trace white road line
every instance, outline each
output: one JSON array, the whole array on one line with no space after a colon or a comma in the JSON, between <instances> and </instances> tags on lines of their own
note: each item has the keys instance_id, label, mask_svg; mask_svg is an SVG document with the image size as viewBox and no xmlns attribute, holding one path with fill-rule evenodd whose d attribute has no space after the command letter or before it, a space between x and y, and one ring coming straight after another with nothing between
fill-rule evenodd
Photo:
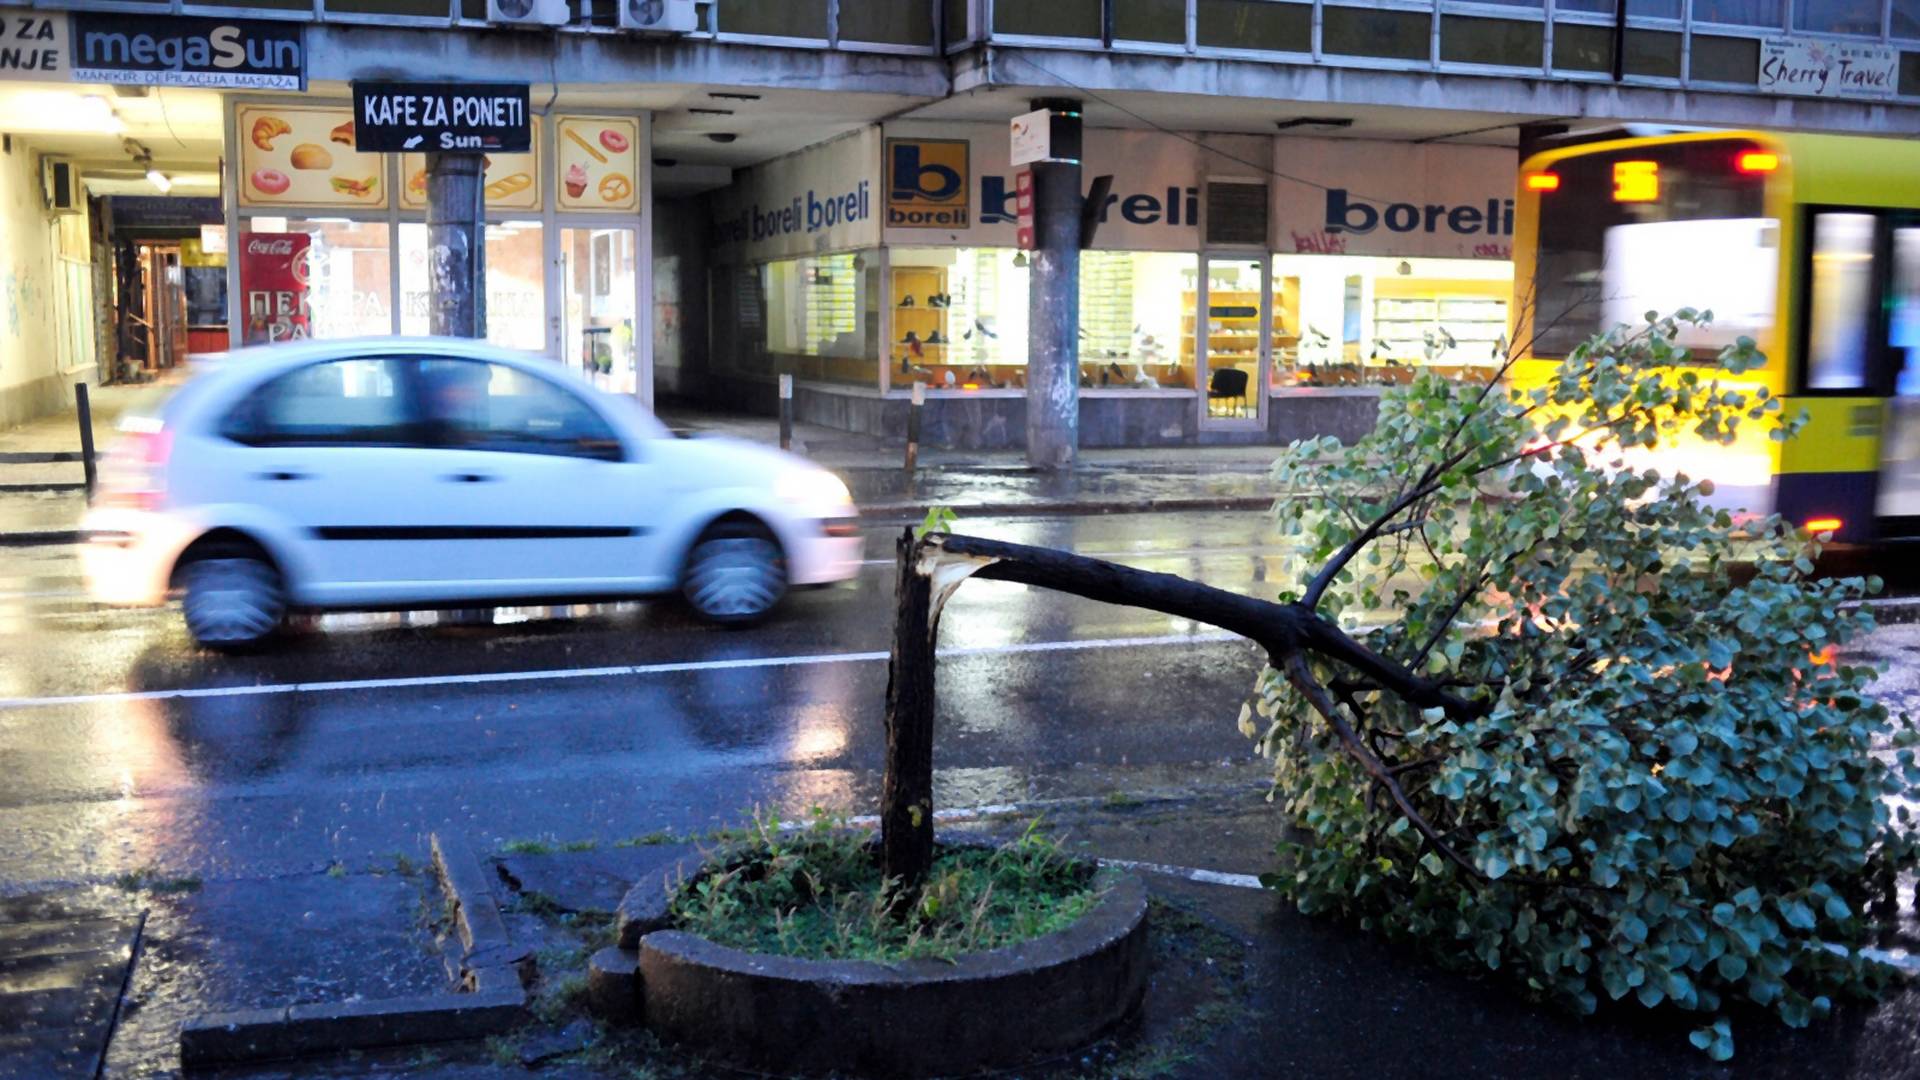
<instances>
[{"instance_id":1,"label":"white road line","mask_svg":"<svg viewBox=\"0 0 1920 1080\"><path fill-rule=\"evenodd\" d=\"M758 657L583 668L325 681L222 687L202 687L6 699L0 699L0 710L118 702L256 696L295 693L326 693L347 691L640 676L718 670L790 667L884 661L890 655L885 650L844 653ZM1238 635L1222 632L1024 643L941 649L941 657L962 657L1135 648L1188 644L1209 644L1238 640Z\"/></svg>"},{"instance_id":2,"label":"white road line","mask_svg":"<svg viewBox=\"0 0 1920 1080\"><path fill-rule=\"evenodd\" d=\"M1106 865L1178 877L1197 882L1252 889L1264 889L1257 876L1156 863L1117 859L1103 858L1099 862Z\"/></svg>"}]
</instances>

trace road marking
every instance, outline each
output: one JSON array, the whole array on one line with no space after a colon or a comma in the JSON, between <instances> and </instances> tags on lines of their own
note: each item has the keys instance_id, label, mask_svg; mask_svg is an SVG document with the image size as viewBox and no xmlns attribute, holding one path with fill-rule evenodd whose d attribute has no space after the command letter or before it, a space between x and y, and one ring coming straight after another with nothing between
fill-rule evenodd
<instances>
[{"instance_id":1,"label":"road marking","mask_svg":"<svg viewBox=\"0 0 1920 1080\"><path fill-rule=\"evenodd\" d=\"M259 696L296 693L327 693L348 691L641 676L691 672L877 662L888 659L888 651L873 651L673 662L583 668L305 682L223 687L200 687L23 698L0 699L0 710L135 701ZM940 656L949 658L1067 652L1193 644L1212 644L1243 639L1239 635L1223 632L1022 643L939 649Z\"/></svg>"},{"instance_id":2,"label":"road marking","mask_svg":"<svg viewBox=\"0 0 1920 1080\"><path fill-rule=\"evenodd\" d=\"M1251 889L1265 889L1257 876L1164 864L1120 859L1100 858L1101 864L1183 878L1195 882Z\"/></svg>"},{"instance_id":3,"label":"road marking","mask_svg":"<svg viewBox=\"0 0 1920 1080\"><path fill-rule=\"evenodd\" d=\"M1178 549L1148 550L1073 551L1077 556L1114 560L1142 560L1160 558L1223 555L1240 555L1255 554L1281 558L1285 553L1277 541L1275 544L1220 547L1191 547ZM862 560L861 566L896 566L896 558Z\"/></svg>"}]
</instances>

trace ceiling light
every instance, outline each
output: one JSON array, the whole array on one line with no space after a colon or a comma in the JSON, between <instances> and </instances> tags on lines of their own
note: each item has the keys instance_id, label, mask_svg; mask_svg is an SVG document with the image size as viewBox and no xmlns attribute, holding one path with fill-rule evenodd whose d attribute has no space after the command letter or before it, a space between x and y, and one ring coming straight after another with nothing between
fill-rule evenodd
<instances>
[{"instance_id":1,"label":"ceiling light","mask_svg":"<svg viewBox=\"0 0 1920 1080\"><path fill-rule=\"evenodd\" d=\"M734 142L738 137L736 133L722 132L708 133L706 136L710 141L723 144Z\"/></svg>"},{"instance_id":2,"label":"ceiling light","mask_svg":"<svg viewBox=\"0 0 1920 1080\"><path fill-rule=\"evenodd\" d=\"M145 174L147 180L163 194L169 193L173 185L171 180L163 173L155 168L149 167Z\"/></svg>"},{"instance_id":3,"label":"ceiling light","mask_svg":"<svg viewBox=\"0 0 1920 1080\"><path fill-rule=\"evenodd\" d=\"M69 134L122 134L127 127L104 96L80 95L64 92L25 92L8 101L8 127L13 133L34 132Z\"/></svg>"}]
</instances>

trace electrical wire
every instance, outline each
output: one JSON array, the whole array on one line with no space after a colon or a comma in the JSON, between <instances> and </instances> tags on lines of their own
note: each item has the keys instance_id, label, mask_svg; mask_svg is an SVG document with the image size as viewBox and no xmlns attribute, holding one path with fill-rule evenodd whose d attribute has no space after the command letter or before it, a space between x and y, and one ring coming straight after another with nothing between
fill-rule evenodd
<instances>
[{"instance_id":1,"label":"electrical wire","mask_svg":"<svg viewBox=\"0 0 1920 1080\"><path fill-rule=\"evenodd\" d=\"M187 148L186 142L177 135L171 123L170 116L164 98L163 90L158 86L154 86L153 92L160 109L166 128L170 135L181 148Z\"/></svg>"}]
</instances>

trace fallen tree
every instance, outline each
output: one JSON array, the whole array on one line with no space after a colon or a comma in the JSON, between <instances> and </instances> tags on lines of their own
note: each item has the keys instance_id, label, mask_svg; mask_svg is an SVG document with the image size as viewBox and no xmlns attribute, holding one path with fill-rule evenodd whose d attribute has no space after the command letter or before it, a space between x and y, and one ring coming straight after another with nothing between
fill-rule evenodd
<instances>
[{"instance_id":1,"label":"fallen tree","mask_svg":"<svg viewBox=\"0 0 1920 1080\"><path fill-rule=\"evenodd\" d=\"M937 532L903 535L888 706L882 844L885 871L912 887L932 860L934 653L940 607L967 576L1011 581L1206 622L1257 642L1269 659L1239 725L1274 762L1274 796L1298 828L1270 882L1306 911L1333 913L1461 962L1508 970L1529 990L1590 1012L1601 994L1714 1014L1692 1039L1718 1059L1733 1052L1726 1007L1745 998L1797 1026L1828 1010L1836 994L1873 995L1889 973L1862 951L1873 927L1865 909L1917 860L1904 809L1889 804L1917 780L1914 726L1871 699L1872 669L1838 661L1834 650L1871 628L1870 614L1851 603L1878 582L1812 578L1817 542L1775 517L1744 525L1708 503L1712 482L1635 467L1633 459L1676 437L1730 445L1745 425L1792 437L1777 400L1739 378L1765 361L1745 339L1705 367L1675 343L1686 310L1631 333L1622 327L1582 345L1539 386L1467 385L1427 375L1384 395L1377 430L1352 448L1322 439L1290 446L1274 470L1283 491L1275 514L1301 568L1299 588L1270 601L1063 552ZM1348 616L1387 613L1370 628Z\"/></svg>"}]
</instances>

